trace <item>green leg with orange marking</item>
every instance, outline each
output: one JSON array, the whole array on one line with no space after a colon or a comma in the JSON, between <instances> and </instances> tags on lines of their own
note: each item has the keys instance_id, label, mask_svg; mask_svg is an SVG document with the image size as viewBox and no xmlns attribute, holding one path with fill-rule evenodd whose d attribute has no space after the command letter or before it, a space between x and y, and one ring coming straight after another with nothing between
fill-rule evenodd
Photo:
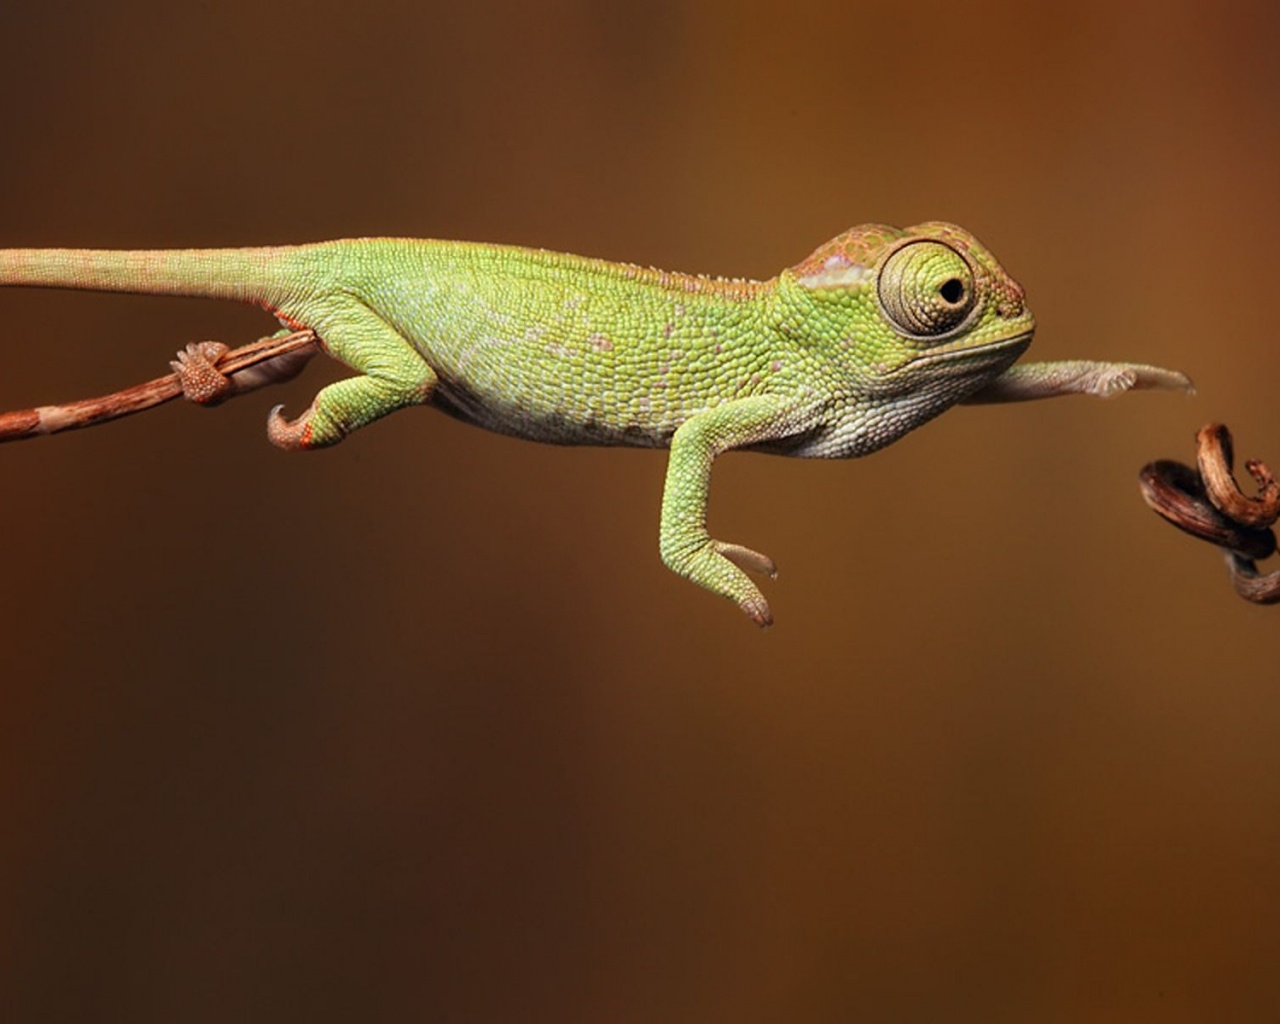
<instances>
[{"instance_id":1,"label":"green leg with orange marking","mask_svg":"<svg viewBox=\"0 0 1280 1024\"><path fill-rule=\"evenodd\" d=\"M362 374L324 387L316 396L308 410L295 420L286 420L279 406L272 410L268 422L268 436L272 443L289 451L333 446L352 432L399 409L427 402L438 378L416 349L376 314L354 299L329 300L317 309L302 309L296 319L315 330L329 354Z\"/></svg>"}]
</instances>

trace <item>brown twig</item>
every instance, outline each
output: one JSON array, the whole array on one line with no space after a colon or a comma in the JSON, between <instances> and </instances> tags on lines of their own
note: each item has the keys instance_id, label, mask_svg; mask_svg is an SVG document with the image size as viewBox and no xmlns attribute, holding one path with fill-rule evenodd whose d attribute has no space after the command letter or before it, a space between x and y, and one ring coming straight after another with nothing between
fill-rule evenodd
<instances>
[{"instance_id":1,"label":"brown twig","mask_svg":"<svg viewBox=\"0 0 1280 1024\"><path fill-rule=\"evenodd\" d=\"M1259 488L1259 496L1251 499L1242 493L1233 475L1233 453L1230 433L1223 424L1208 424L1197 433L1197 462L1209 499L1225 515L1239 523L1268 528L1280 518L1280 487L1264 464L1255 460L1246 463L1246 468L1254 478Z\"/></svg>"},{"instance_id":2,"label":"brown twig","mask_svg":"<svg viewBox=\"0 0 1280 1024\"><path fill-rule=\"evenodd\" d=\"M1275 537L1271 531L1241 524L1230 519L1211 503L1200 475L1193 468L1172 460L1159 460L1144 467L1139 476L1143 496L1149 506L1168 521L1187 533L1254 559L1266 558L1276 550Z\"/></svg>"},{"instance_id":3,"label":"brown twig","mask_svg":"<svg viewBox=\"0 0 1280 1024\"><path fill-rule=\"evenodd\" d=\"M21 440L90 426L137 413L167 402L183 394L178 375L173 373L100 397L0 414L0 442ZM226 353L214 365L227 376L258 364L315 343L315 334L308 329L287 335L264 338Z\"/></svg>"},{"instance_id":4,"label":"brown twig","mask_svg":"<svg viewBox=\"0 0 1280 1024\"><path fill-rule=\"evenodd\" d=\"M1247 601L1260 604L1271 604L1280 603L1280 570L1265 574L1259 574L1253 560L1245 558L1229 550L1225 555L1226 563L1236 592Z\"/></svg>"},{"instance_id":5,"label":"brown twig","mask_svg":"<svg viewBox=\"0 0 1280 1024\"><path fill-rule=\"evenodd\" d=\"M1197 433L1197 470L1176 461L1162 460L1148 464L1140 472L1140 485L1145 502L1166 520L1188 533L1222 547L1233 584L1240 596L1252 602L1265 604L1280 603L1280 571L1260 575L1254 562L1276 552L1276 538L1272 527L1280 517L1280 487L1265 464L1255 460L1245 464L1260 489L1257 497L1251 499L1242 493L1232 471L1233 458L1231 436L1224 424L1208 424Z\"/></svg>"}]
</instances>

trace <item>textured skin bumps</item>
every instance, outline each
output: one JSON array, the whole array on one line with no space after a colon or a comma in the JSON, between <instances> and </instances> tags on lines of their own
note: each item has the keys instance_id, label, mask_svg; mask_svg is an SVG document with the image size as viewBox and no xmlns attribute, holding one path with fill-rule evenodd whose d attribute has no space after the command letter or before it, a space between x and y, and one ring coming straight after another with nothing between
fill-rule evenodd
<instances>
[{"instance_id":1,"label":"textured skin bumps","mask_svg":"<svg viewBox=\"0 0 1280 1024\"><path fill-rule=\"evenodd\" d=\"M411 239L359 239L276 248L123 252L96 250L0 250L0 285L27 285L230 298L262 305L290 328L314 330L322 349L358 372L319 391L309 409L292 422L273 409L267 435L288 450L325 447L398 408L425 403L486 429L550 443L670 447L659 534L662 559L677 573L732 601L761 626L771 621L768 605L748 573L772 577L775 565L765 555L711 538L705 523L710 473L716 455L735 448L809 457L854 457L882 447L959 402L1020 400L1074 392L1109 393L1133 387L1190 387L1182 374L1130 364L1037 364L1009 369L1031 340L1034 324L1020 288L972 234L938 221L906 229L874 224L848 230L768 282L742 281L674 273L532 249ZM204 346L181 353L174 368L192 399L206 402L297 373L305 356L220 386Z\"/></svg>"}]
</instances>

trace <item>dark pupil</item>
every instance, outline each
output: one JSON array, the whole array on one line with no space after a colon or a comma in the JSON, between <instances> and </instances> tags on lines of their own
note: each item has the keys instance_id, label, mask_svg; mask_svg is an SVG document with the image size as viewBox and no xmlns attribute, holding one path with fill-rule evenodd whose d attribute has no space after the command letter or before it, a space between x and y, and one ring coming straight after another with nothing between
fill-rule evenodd
<instances>
[{"instance_id":1,"label":"dark pupil","mask_svg":"<svg viewBox=\"0 0 1280 1024\"><path fill-rule=\"evenodd\" d=\"M947 302L951 304L957 303L964 297L964 285L958 278L951 278L942 284L939 290L941 297Z\"/></svg>"}]
</instances>

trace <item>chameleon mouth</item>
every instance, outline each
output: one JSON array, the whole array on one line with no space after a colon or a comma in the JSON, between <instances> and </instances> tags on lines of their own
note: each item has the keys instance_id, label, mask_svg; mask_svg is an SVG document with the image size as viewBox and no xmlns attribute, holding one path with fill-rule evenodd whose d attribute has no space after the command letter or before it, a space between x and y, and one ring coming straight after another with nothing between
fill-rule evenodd
<instances>
[{"instance_id":1,"label":"chameleon mouth","mask_svg":"<svg viewBox=\"0 0 1280 1024\"><path fill-rule=\"evenodd\" d=\"M899 369L932 365L936 363L951 363L975 359L984 361L983 356L1002 355L1015 348L1018 356L1029 345L1034 333L1034 328L1010 337L996 340L979 346L936 349L919 355L902 364Z\"/></svg>"}]
</instances>

